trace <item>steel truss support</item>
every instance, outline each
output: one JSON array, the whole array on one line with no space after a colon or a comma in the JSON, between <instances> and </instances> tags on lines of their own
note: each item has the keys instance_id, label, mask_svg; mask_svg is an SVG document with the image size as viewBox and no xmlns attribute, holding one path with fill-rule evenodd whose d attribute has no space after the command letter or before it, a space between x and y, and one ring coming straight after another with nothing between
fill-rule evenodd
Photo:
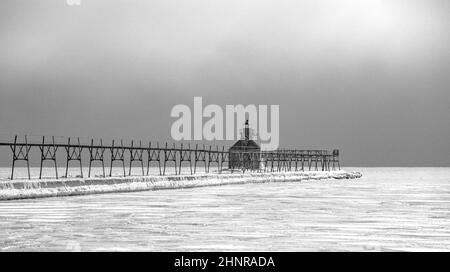
<instances>
[{"instance_id":1,"label":"steel truss support","mask_svg":"<svg viewBox=\"0 0 450 272\"><path fill-rule=\"evenodd\" d=\"M31 179L30 171L29 158L29 152L31 148L32 147L28 145L28 142L27 135L24 136L25 142L25 144L18 144L17 141L18 136L16 134L14 138L14 143L9 145L10 148L13 154L12 169L11 176L11 180L14 179L15 162L21 160L26 161L28 174L28 179Z\"/></svg>"},{"instance_id":2,"label":"steel truss support","mask_svg":"<svg viewBox=\"0 0 450 272\"><path fill-rule=\"evenodd\" d=\"M205 167L205 171L207 174L207 163L205 146L203 144L203 150L199 150L198 147L197 143L196 145L196 148L194 152L194 174L196 173L197 163L200 161L204 162Z\"/></svg>"},{"instance_id":3,"label":"steel truss support","mask_svg":"<svg viewBox=\"0 0 450 272\"><path fill-rule=\"evenodd\" d=\"M106 177L105 172L104 157L105 147L103 146L103 142L101 138L100 141L100 146L94 146L94 139L91 140L91 144L88 148L90 155L89 170L88 177L92 176L91 175L91 170L92 162L99 161L102 163L103 177Z\"/></svg>"},{"instance_id":4,"label":"steel truss support","mask_svg":"<svg viewBox=\"0 0 450 272\"><path fill-rule=\"evenodd\" d=\"M125 148L123 145L123 140L120 140L120 146L116 146L115 144L115 140L112 140L112 144L110 148L109 147L111 157L110 164L110 171L109 176L111 177L112 175L113 165L115 161L120 161L122 162L123 174L124 178L126 176L125 163Z\"/></svg>"},{"instance_id":5,"label":"steel truss support","mask_svg":"<svg viewBox=\"0 0 450 272\"><path fill-rule=\"evenodd\" d=\"M210 145L208 152L208 160L207 173L209 173L210 168L210 164L213 163L217 163L218 172L220 172L220 159L218 146L216 146L216 150L212 150Z\"/></svg>"},{"instance_id":6,"label":"steel truss support","mask_svg":"<svg viewBox=\"0 0 450 272\"><path fill-rule=\"evenodd\" d=\"M143 176L144 174L143 153L143 151L141 141L139 141L139 149L134 149L134 142L132 139L131 144L131 148L128 149L130 153L130 159L129 170L129 174L127 175L131 176L132 165L133 161L136 161L141 163L142 173Z\"/></svg>"},{"instance_id":7,"label":"steel truss support","mask_svg":"<svg viewBox=\"0 0 450 272\"><path fill-rule=\"evenodd\" d=\"M224 147L222 147L220 163L220 171L218 172L222 173L223 169L223 165L225 162L228 163L228 168L230 168L229 165L229 152L227 151L225 151ZM230 170L232 171L231 168Z\"/></svg>"},{"instance_id":8,"label":"steel truss support","mask_svg":"<svg viewBox=\"0 0 450 272\"><path fill-rule=\"evenodd\" d=\"M82 159L82 152L83 148L81 147L80 140L81 139L77 138L77 145L71 145L71 139L69 136L68 140L68 144L64 147L66 151L66 168L65 177L67 178L68 176L69 162L73 160L79 161L80 170L80 174L81 178L83 178Z\"/></svg>"},{"instance_id":9,"label":"steel truss support","mask_svg":"<svg viewBox=\"0 0 450 272\"><path fill-rule=\"evenodd\" d=\"M151 146L151 142L149 142L149 146L147 150L148 159L147 164L147 176L149 175L150 163L154 161L158 163L159 173L159 175L162 175L161 168L161 163L160 158L161 148L160 150L159 145L158 141L157 144L156 148L152 148Z\"/></svg>"},{"instance_id":10,"label":"steel truss support","mask_svg":"<svg viewBox=\"0 0 450 272\"><path fill-rule=\"evenodd\" d=\"M193 174L192 163L192 151L190 147L190 143L188 146L188 149L183 149L183 144L182 142L181 147L179 150L179 174L181 174L182 167L182 163L186 161L187 162L189 162L190 171L191 175Z\"/></svg>"},{"instance_id":11,"label":"steel truss support","mask_svg":"<svg viewBox=\"0 0 450 272\"><path fill-rule=\"evenodd\" d=\"M166 143L164 151L164 162L163 175L165 175L166 167L166 163L169 161L173 161L174 163L175 172L176 176L178 174L177 169L177 159L176 161L177 153L175 147L175 143L173 144L173 148L171 149L168 148Z\"/></svg>"}]
</instances>

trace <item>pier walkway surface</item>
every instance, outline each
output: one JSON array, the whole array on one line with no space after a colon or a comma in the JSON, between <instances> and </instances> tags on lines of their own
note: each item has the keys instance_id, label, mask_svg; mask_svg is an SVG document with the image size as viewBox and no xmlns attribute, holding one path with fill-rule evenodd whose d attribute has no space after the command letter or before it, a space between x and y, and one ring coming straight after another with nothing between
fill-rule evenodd
<instances>
[{"instance_id":1,"label":"pier walkway surface","mask_svg":"<svg viewBox=\"0 0 450 272\"><path fill-rule=\"evenodd\" d=\"M63 196L80 195L102 193L125 192L167 189L174 189L235 184L275 182L299 182L305 180L348 179L358 178L362 176L359 172L347 172L343 170L337 171L273 172L263 172L259 173L255 172L187 175L155 176L102 177L86 178L48 179L22 180L6 180L0 182L0 200L5 200L46 197Z\"/></svg>"}]
</instances>

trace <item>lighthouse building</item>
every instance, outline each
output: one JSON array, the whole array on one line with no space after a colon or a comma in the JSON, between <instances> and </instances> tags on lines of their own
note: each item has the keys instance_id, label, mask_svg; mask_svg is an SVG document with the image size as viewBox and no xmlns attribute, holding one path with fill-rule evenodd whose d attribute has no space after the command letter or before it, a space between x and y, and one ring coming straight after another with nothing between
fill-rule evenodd
<instances>
[{"instance_id":1,"label":"lighthouse building","mask_svg":"<svg viewBox=\"0 0 450 272\"><path fill-rule=\"evenodd\" d=\"M246 120L244 128L244 137L240 140L235 143L229 150L229 169L259 169L260 159L260 147L255 141L251 139L250 134L250 129L248 120Z\"/></svg>"}]
</instances>

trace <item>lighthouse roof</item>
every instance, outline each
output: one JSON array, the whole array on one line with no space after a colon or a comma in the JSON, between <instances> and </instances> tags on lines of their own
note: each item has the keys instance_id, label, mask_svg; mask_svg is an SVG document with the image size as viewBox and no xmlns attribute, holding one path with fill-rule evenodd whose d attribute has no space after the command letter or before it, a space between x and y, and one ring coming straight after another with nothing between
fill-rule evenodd
<instances>
[{"instance_id":1,"label":"lighthouse roof","mask_svg":"<svg viewBox=\"0 0 450 272\"><path fill-rule=\"evenodd\" d=\"M231 151L259 151L260 149L259 145L254 141L252 140L239 140L228 150Z\"/></svg>"}]
</instances>

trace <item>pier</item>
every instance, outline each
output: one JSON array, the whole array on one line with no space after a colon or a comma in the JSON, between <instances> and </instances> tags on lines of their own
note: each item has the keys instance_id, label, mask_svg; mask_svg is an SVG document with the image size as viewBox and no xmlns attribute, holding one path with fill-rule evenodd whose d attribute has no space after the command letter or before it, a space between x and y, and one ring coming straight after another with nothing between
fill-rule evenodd
<instances>
[{"instance_id":1,"label":"pier","mask_svg":"<svg viewBox=\"0 0 450 272\"><path fill-rule=\"evenodd\" d=\"M149 142L145 144L141 141L132 141L127 145L123 140L107 143L101 139L97 140L91 139L90 143L81 143L80 139L69 137L65 139L64 143L55 141L55 136L42 136L42 141L29 141L27 135L19 137L17 134L11 141L0 141L0 147L9 147L12 157L10 180L14 180L14 171L18 161L25 162L28 172L28 179L32 179L30 172L30 162L31 156L40 155L40 170L38 179L42 179L42 170L45 162L50 163L54 166L56 179L61 178L58 174L58 163L65 162L65 175L66 179L70 167L79 168L80 177L84 178L83 165L83 154L89 155L87 178L91 176L91 169L94 163L102 166L102 177L108 177L105 169L109 166L108 176L113 176L112 168L114 163L123 166L123 177L132 175L132 164L139 165L141 169L139 175L148 176L151 165L156 165L159 171L156 175L165 176L167 167L173 167L175 175L181 175L182 165L189 165L190 174L196 174L198 167L204 167L205 173L212 171L219 174L226 172L255 172L326 171L332 171L340 168L339 155L339 150L313 150L279 149L270 151L250 150L237 150L216 146L195 145L195 148L183 143L170 145L166 143L162 146L158 143ZM58 150L63 150L65 156L57 156ZM234 167L229 167L232 159Z\"/></svg>"}]
</instances>

